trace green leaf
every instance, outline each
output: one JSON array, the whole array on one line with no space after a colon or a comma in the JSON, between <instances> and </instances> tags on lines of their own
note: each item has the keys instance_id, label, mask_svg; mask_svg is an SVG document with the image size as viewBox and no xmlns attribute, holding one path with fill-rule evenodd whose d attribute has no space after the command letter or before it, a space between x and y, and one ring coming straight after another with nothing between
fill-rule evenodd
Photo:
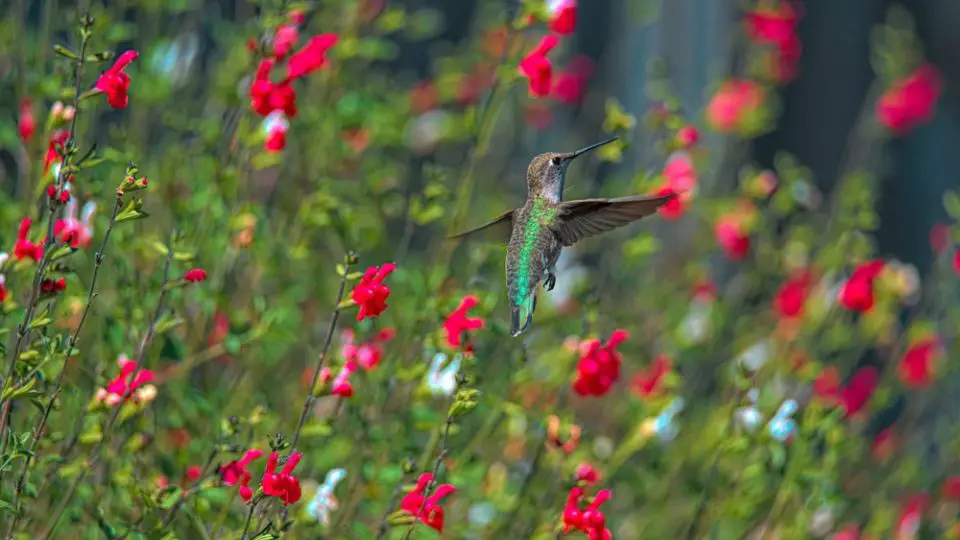
<instances>
[{"instance_id":1,"label":"green leaf","mask_svg":"<svg viewBox=\"0 0 960 540\"><path fill-rule=\"evenodd\" d=\"M27 396L36 384L37 380L36 378L31 378L27 383L19 387L12 387L4 390L3 394L0 397L0 402Z\"/></svg>"},{"instance_id":2,"label":"green leaf","mask_svg":"<svg viewBox=\"0 0 960 540\"><path fill-rule=\"evenodd\" d=\"M325 437L330 435L334 432L332 426L326 422L316 422L304 427L301 432L302 437L306 438L313 437Z\"/></svg>"},{"instance_id":3,"label":"green leaf","mask_svg":"<svg viewBox=\"0 0 960 540\"><path fill-rule=\"evenodd\" d=\"M50 256L50 260L51 262L59 260L69 256L73 254L78 249L73 247L69 244L65 244L54 251Z\"/></svg>"},{"instance_id":4,"label":"green leaf","mask_svg":"<svg viewBox=\"0 0 960 540\"><path fill-rule=\"evenodd\" d=\"M33 329L40 328L44 327L48 325L52 322L52 318L48 316L45 316L35 319L30 323L29 328Z\"/></svg>"},{"instance_id":5,"label":"green leaf","mask_svg":"<svg viewBox=\"0 0 960 540\"><path fill-rule=\"evenodd\" d=\"M943 196L943 200L944 208L951 217L960 221L960 195L956 192L948 189Z\"/></svg>"},{"instance_id":6,"label":"green leaf","mask_svg":"<svg viewBox=\"0 0 960 540\"><path fill-rule=\"evenodd\" d=\"M78 56L74 52L67 48L61 45L54 45L54 51L60 56L73 60L77 60Z\"/></svg>"}]
</instances>

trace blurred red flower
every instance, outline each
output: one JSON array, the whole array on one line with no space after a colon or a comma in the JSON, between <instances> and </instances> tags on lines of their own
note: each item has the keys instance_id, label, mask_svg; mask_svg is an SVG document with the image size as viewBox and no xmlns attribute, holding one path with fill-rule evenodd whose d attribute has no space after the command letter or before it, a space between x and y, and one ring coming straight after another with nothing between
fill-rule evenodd
<instances>
[{"instance_id":1,"label":"blurred red flower","mask_svg":"<svg viewBox=\"0 0 960 540\"><path fill-rule=\"evenodd\" d=\"M960 501L960 475L953 475L946 478L943 483L941 488L941 492L944 498L954 501Z\"/></svg>"},{"instance_id":2,"label":"blurred red flower","mask_svg":"<svg viewBox=\"0 0 960 540\"><path fill-rule=\"evenodd\" d=\"M451 484L438 485L428 497L425 492L435 476L431 473L423 473L419 477L415 488L407 493L401 501L400 507L404 512L408 513L426 525L442 533L444 526L444 510L440 505L442 499L454 493L457 489Z\"/></svg>"},{"instance_id":3,"label":"blurred red flower","mask_svg":"<svg viewBox=\"0 0 960 540\"><path fill-rule=\"evenodd\" d=\"M694 146L699 140L700 136L699 132L695 127L687 125L680 128L676 134L676 142L681 148L688 149Z\"/></svg>"},{"instance_id":4,"label":"blurred red flower","mask_svg":"<svg viewBox=\"0 0 960 540\"><path fill-rule=\"evenodd\" d=\"M544 97L550 94L552 87L553 66L551 61L546 55L559 44L559 40L556 35L550 34L543 37L539 43L519 64L519 69L522 75L528 79L530 96Z\"/></svg>"},{"instance_id":5,"label":"blurred red flower","mask_svg":"<svg viewBox=\"0 0 960 540\"><path fill-rule=\"evenodd\" d=\"M71 136L67 130L60 129L53 132L50 138L47 151L45 155L44 162L43 174L45 174L49 171L50 167L55 161L59 161L62 157L57 147L64 147Z\"/></svg>"},{"instance_id":6,"label":"blurred red flower","mask_svg":"<svg viewBox=\"0 0 960 540\"><path fill-rule=\"evenodd\" d=\"M36 130L36 123L32 111L32 101L28 98L20 102L20 113L18 121L18 133L22 142L27 143L32 137Z\"/></svg>"},{"instance_id":7,"label":"blurred red flower","mask_svg":"<svg viewBox=\"0 0 960 540\"><path fill-rule=\"evenodd\" d=\"M916 389L925 387L931 383L935 373L935 362L940 352L939 342L934 338L926 338L911 345L900 360L898 367L898 374L905 385L909 388Z\"/></svg>"},{"instance_id":8,"label":"blurred red flower","mask_svg":"<svg viewBox=\"0 0 960 540\"><path fill-rule=\"evenodd\" d=\"M879 373L876 367L872 366L865 366L856 371L847 383L845 387L839 392L838 398L841 405L844 408L846 417L850 417L861 411L871 397L879 382Z\"/></svg>"},{"instance_id":9,"label":"blurred red flower","mask_svg":"<svg viewBox=\"0 0 960 540\"><path fill-rule=\"evenodd\" d=\"M593 61L585 55L578 55L572 59L565 69L557 76L553 86L552 97L558 101L570 105L575 105L581 102L587 90L589 80L595 70Z\"/></svg>"},{"instance_id":10,"label":"blurred red flower","mask_svg":"<svg viewBox=\"0 0 960 540\"><path fill-rule=\"evenodd\" d=\"M287 76L288 80L296 79L320 69L326 65L327 61L326 53L339 41L337 34L331 33L327 33L312 37L302 48L291 55L287 63Z\"/></svg>"},{"instance_id":11,"label":"blurred red flower","mask_svg":"<svg viewBox=\"0 0 960 540\"><path fill-rule=\"evenodd\" d=\"M663 354L656 356L650 366L636 374L630 384L630 388L635 394L641 398L647 398L660 392L662 388L664 377L671 372L671 363L669 357Z\"/></svg>"},{"instance_id":12,"label":"blurred red flower","mask_svg":"<svg viewBox=\"0 0 960 540\"><path fill-rule=\"evenodd\" d=\"M13 252L13 256L15 260L22 260L28 258L38 262L43 256L44 250L43 246L44 240L34 243L27 238L32 222L31 217L24 217L21 221L18 227L17 238Z\"/></svg>"},{"instance_id":13,"label":"blurred red flower","mask_svg":"<svg viewBox=\"0 0 960 540\"><path fill-rule=\"evenodd\" d=\"M697 172L689 153L685 151L679 151L672 153L667 159L663 171L663 175L667 181L670 187L678 193L682 193L692 191L696 189L698 182Z\"/></svg>"},{"instance_id":14,"label":"blurred red flower","mask_svg":"<svg viewBox=\"0 0 960 540\"><path fill-rule=\"evenodd\" d=\"M125 108L129 103L128 93L130 82L130 76L123 71L131 62L140 55L137 51L130 50L125 52L119 56L114 64L98 77L94 87L98 91L107 95L107 100L111 107L118 109Z\"/></svg>"},{"instance_id":15,"label":"blurred red flower","mask_svg":"<svg viewBox=\"0 0 960 540\"><path fill-rule=\"evenodd\" d=\"M387 276L396 270L396 265L392 263L387 263L379 267L373 266L368 268L358 284L354 288L350 296L359 306L357 321L361 321L367 318L374 318L383 313L388 306L386 302L391 293L390 288L382 282Z\"/></svg>"},{"instance_id":16,"label":"blurred red flower","mask_svg":"<svg viewBox=\"0 0 960 540\"><path fill-rule=\"evenodd\" d=\"M795 74L797 64L800 58L802 46L796 31L796 26L800 18L788 2L780 2L776 10L770 9L761 9L748 12L745 18L748 36L756 43L763 45L771 45L776 47L773 69L775 78L780 82L784 82L792 78Z\"/></svg>"},{"instance_id":17,"label":"blurred red flower","mask_svg":"<svg viewBox=\"0 0 960 540\"><path fill-rule=\"evenodd\" d=\"M299 39L299 33L296 24L284 24L277 28L272 41L273 55L277 60L281 60L287 56L293 49Z\"/></svg>"},{"instance_id":18,"label":"blurred red flower","mask_svg":"<svg viewBox=\"0 0 960 540\"><path fill-rule=\"evenodd\" d=\"M575 29L577 20L577 4L576 0L551 0L548 5L550 15L550 19L548 23L550 30L560 35L569 35L573 33Z\"/></svg>"},{"instance_id":19,"label":"blurred red flower","mask_svg":"<svg viewBox=\"0 0 960 540\"><path fill-rule=\"evenodd\" d=\"M357 345L355 342L355 334L353 330L344 330L343 335L343 343L341 347L341 354L346 361L351 362L355 362L361 367L369 371L378 365L382 358L383 354L383 344L391 340L395 334L395 329L391 328L386 328L380 332L372 339L368 342Z\"/></svg>"},{"instance_id":20,"label":"blurred red flower","mask_svg":"<svg viewBox=\"0 0 960 540\"><path fill-rule=\"evenodd\" d=\"M781 286L777 292L774 299L774 309L781 318L791 318L802 317L806 300L811 288L811 274L809 270L804 270L793 273Z\"/></svg>"},{"instance_id":21,"label":"blurred red flower","mask_svg":"<svg viewBox=\"0 0 960 540\"><path fill-rule=\"evenodd\" d=\"M573 386L574 391L581 396L604 396L619 378L622 359L617 347L626 340L629 334L626 330L618 329L613 332L607 342L603 344L597 339L584 340L580 345L581 356L576 367L576 376Z\"/></svg>"},{"instance_id":22,"label":"blurred red flower","mask_svg":"<svg viewBox=\"0 0 960 540\"><path fill-rule=\"evenodd\" d=\"M896 134L905 135L918 126L929 121L933 117L935 103L939 98L941 91L941 77L937 69L931 64L927 63L920 66L910 75L904 79L894 83L883 94L878 101L876 107L876 114L879 122Z\"/></svg>"},{"instance_id":23,"label":"blurred red flower","mask_svg":"<svg viewBox=\"0 0 960 540\"><path fill-rule=\"evenodd\" d=\"M660 207L658 211L662 218L669 221L676 220L683 216L686 211L686 193L682 193L672 199ZM670 185L664 185L653 192L653 196L660 196L678 194Z\"/></svg>"},{"instance_id":24,"label":"blurred red flower","mask_svg":"<svg viewBox=\"0 0 960 540\"><path fill-rule=\"evenodd\" d=\"M764 88L752 80L733 78L723 82L708 104L706 113L709 124L716 130L722 132L733 132L740 128L746 117L756 112L764 103L766 97Z\"/></svg>"},{"instance_id":25,"label":"blurred red flower","mask_svg":"<svg viewBox=\"0 0 960 540\"><path fill-rule=\"evenodd\" d=\"M446 319L443 324L445 336L448 345L452 348L460 348L465 342L464 336L467 332L482 329L485 324L484 318L478 317L472 318L467 316L467 312L478 304L477 296L469 295L464 297L459 305Z\"/></svg>"},{"instance_id":26,"label":"blurred red flower","mask_svg":"<svg viewBox=\"0 0 960 540\"><path fill-rule=\"evenodd\" d=\"M296 94L289 81L283 81L279 83L272 82L269 78L270 72L275 64L273 59L264 59L259 63L249 94L251 101L251 109L257 114L264 117L277 110L283 111L286 116L292 118L297 115Z\"/></svg>"},{"instance_id":27,"label":"blurred red flower","mask_svg":"<svg viewBox=\"0 0 960 540\"><path fill-rule=\"evenodd\" d=\"M208 277L207 273L204 269L198 268L188 269L184 274L183 279L188 282L195 283L205 281Z\"/></svg>"},{"instance_id":28,"label":"blurred red flower","mask_svg":"<svg viewBox=\"0 0 960 540\"><path fill-rule=\"evenodd\" d=\"M736 261L743 259L749 250L750 246L750 239L749 235L745 234L741 225L735 216L727 216L719 220L715 227L715 237L729 260Z\"/></svg>"},{"instance_id":29,"label":"blurred red flower","mask_svg":"<svg viewBox=\"0 0 960 540\"><path fill-rule=\"evenodd\" d=\"M870 311L875 303L875 297L874 284L885 266L885 261L877 259L862 263L855 268L848 279L841 287L838 293L838 300L844 308L862 313Z\"/></svg>"}]
</instances>

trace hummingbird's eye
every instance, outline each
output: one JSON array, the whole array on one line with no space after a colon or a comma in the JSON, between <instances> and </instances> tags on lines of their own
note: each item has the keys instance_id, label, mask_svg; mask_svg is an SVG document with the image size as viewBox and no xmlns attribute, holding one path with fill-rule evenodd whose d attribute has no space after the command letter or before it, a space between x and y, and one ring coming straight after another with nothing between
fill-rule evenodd
<instances>
[{"instance_id":1,"label":"hummingbird's eye","mask_svg":"<svg viewBox=\"0 0 960 540\"><path fill-rule=\"evenodd\" d=\"M561 162L561 160L559 157L555 157L550 160L552 165L557 166L559 166Z\"/></svg>"}]
</instances>

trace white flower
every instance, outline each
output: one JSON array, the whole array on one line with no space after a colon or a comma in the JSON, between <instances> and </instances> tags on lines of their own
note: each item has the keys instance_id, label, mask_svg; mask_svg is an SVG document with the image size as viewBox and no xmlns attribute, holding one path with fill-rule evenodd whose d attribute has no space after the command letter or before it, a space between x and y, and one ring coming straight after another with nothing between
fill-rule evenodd
<instances>
[{"instance_id":1,"label":"white flower","mask_svg":"<svg viewBox=\"0 0 960 540\"><path fill-rule=\"evenodd\" d=\"M328 471L323 484L321 484L307 508L307 512L319 522L325 525L329 525L330 521L330 512L337 510L339 506L338 502L333 493L338 483L342 481L346 475L346 471L341 468L336 468Z\"/></svg>"},{"instance_id":2,"label":"white flower","mask_svg":"<svg viewBox=\"0 0 960 540\"><path fill-rule=\"evenodd\" d=\"M462 355L457 354L451 362L444 367L448 356L440 351L434 355L429 369L425 376L425 381L433 395L451 396L456 389L456 377L462 361Z\"/></svg>"}]
</instances>

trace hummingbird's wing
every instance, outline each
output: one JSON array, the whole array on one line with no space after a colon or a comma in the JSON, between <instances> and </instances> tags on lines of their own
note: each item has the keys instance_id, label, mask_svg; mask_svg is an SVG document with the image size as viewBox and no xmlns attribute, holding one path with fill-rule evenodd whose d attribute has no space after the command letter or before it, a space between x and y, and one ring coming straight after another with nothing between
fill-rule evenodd
<instances>
[{"instance_id":1,"label":"hummingbird's wing","mask_svg":"<svg viewBox=\"0 0 960 540\"><path fill-rule=\"evenodd\" d=\"M562 204L556 221L552 228L563 246L570 246L584 238L594 236L626 225L654 213L662 206L674 198L675 194L659 196L635 196L611 199L590 199L569 201Z\"/></svg>"},{"instance_id":2,"label":"hummingbird's wing","mask_svg":"<svg viewBox=\"0 0 960 540\"><path fill-rule=\"evenodd\" d=\"M469 237L480 238L491 241L506 244L509 240L511 235L515 210L510 210L490 222L469 230L446 238L447 240L460 239Z\"/></svg>"}]
</instances>

